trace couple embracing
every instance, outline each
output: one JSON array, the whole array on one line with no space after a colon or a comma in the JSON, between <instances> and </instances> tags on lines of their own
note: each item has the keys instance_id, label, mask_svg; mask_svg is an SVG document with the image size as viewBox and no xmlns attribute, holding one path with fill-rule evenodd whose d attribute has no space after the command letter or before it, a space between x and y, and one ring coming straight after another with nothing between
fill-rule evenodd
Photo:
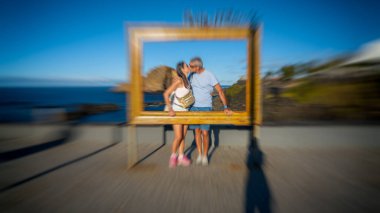
<instances>
[{"instance_id":1,"label":"couple embracing","mask_svg":"<svg viewBox=\"0 0 380 213\"><path fill-rule=\"evenodd\" d=\"M216 89L223 104L225 114L230 115L233 113L229 108L222 88L214 74L204 68L202 58L196 57L190 60L190 65L187 65L184 61L177 63L176 70L177 77L173 78L172 84L164 93L164 99L170 116L175 116L177 111L212 111L212 93L214 88ZM192 163L184 154L185 140L188 128L195 131L195 138L198 154L195 164L208 165L209 132L211 126L207 124L193 125L173 124L174 138L171 151L171 155L169 159L169 167L174 169L177 165L188 166ZM173 98L169 97L173 94Z\"/></svg>"}]
</instances>

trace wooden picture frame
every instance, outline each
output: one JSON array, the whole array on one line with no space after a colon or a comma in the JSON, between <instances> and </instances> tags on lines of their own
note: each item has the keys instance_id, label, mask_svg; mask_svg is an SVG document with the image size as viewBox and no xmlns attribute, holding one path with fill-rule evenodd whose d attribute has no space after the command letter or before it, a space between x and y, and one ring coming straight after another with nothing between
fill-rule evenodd
<instances>
[{"instance_id":1,"label":"wooden picture frame","mask_svg":"<svg viewBox=\"0 0 380 213\"><path fill-rule=\"evenodd\" d=\"M130 82L128 118L128 123L132 125L149 125L178 124L221 124L244 125L261 125L262 120L261 111L261 93L259 65L259 53L260 37L261 27L253 30L248 27L169 27L162 27L156 26L152 27L146 26L138 27L128 27L129 44ZM247 39L247 69L246 92L246 111L235 112L229 116L225 115L223 111L199 112L176 112L176 117L170 117L167 112L161 111L143 111L143 104L144 96L143 89L142 66L143 46L145 42L178 41L201 40L244 40Z\"/></svg>"}]
</instances>

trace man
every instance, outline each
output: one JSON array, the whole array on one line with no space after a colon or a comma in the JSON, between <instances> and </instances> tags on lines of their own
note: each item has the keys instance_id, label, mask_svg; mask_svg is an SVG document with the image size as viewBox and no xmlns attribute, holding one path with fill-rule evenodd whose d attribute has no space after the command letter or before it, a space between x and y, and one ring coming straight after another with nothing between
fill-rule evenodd
<instances>
[{"instance_id":1,"label":"man","mask_svg":"<svg viewBox=\"0 0 380 213\"><path fill-rule=\"evenodd\" d=\"M202 58L196 57L190 60L190 68L192 72L189 77L195 99L195 103L193 105L190 109L190 111L212 111L212 98L211 94L215 88L218 93L221 100L224 106L224 113L231 116L232 112L229 108L223 90L220 85L214 74L204 68L203 65ZM210 126L209 124L204 124L200 125L190 125L189 129L195 129L195 139L197 147L198 153L198 157L196 161L196 164L208 165L209 134ZM203 145L203 154L202 151L202 143Z\"/></svg>"}]
</instances>

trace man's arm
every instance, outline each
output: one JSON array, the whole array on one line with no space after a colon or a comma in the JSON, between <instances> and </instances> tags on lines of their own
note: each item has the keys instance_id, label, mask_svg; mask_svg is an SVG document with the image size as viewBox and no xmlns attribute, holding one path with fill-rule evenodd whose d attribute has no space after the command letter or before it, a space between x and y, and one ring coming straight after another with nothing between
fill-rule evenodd
<instances>
[{"instance_id":1,"label":"man's arm","mask_svg":"<svg viewBox=\"0 0 380 213\"><path fill-rule=\"evenodd\" d=\"M224 107L224 111L227 115L231 115L232 113L232 112L229 108L227 104L227 100L226 98L223 90L219 83L214 86L214 87L217 91L222 102Z\"/></svg>"}]
</instances>

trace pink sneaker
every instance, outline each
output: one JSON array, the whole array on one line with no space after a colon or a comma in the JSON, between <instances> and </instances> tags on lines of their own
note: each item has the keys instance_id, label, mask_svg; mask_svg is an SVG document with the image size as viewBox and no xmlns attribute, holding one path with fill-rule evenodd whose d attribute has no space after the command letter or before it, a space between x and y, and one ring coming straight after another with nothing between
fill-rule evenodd
<instances>
[{"instance_id":1,"label":"pink sneaker","mask_svg":"<svg viewBox=\"0 0 380 213\"><path fill-rule=\"evenodd\" d=\"M171 156L169 160L169 168L175 168L177 164L177 157L175 156Z\"/></svg>"},{"instance_id":2,"label":"pink sneaker","mask_svg":"<svg viewBox=\"0 0 380 213\"><path fill-rule=\"evenodd\" d=\"M182 156L184 157L178 159L178 165L185 166L185 167L190 165L191 163L190 158L189 160L186 156Z\"/></svg>"}]
</instances>

